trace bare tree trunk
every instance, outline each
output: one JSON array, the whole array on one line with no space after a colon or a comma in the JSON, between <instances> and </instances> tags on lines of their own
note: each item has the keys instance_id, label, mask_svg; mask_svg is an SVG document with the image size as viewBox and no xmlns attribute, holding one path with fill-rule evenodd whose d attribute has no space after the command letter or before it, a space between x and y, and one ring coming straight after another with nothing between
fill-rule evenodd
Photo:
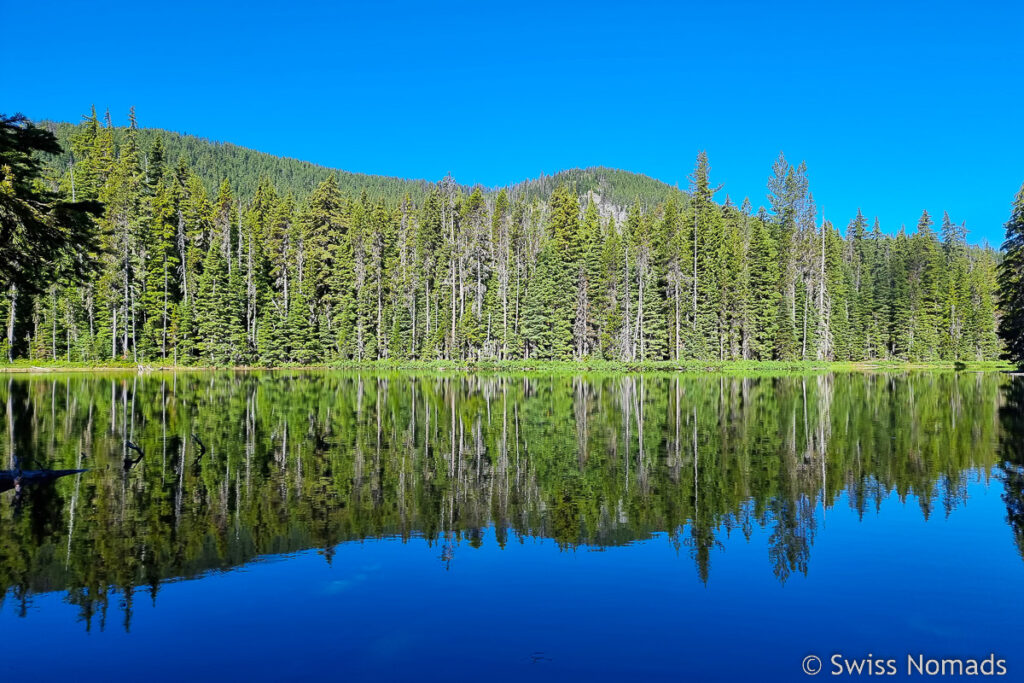
<instances>
[{"instance_id":1,"label":"bare tree trunk","mask_svg":"<svg viewBox=\"0 0 1024 683\"><path fill-rule=\"evenodd\" d=\"M382 331L382 272L378 266L377 289L377 309L376 324L378 341L377 346L377 353L378 359L382 357L385 340L385 336Z\"/></svg>"},{"instance_id":2,"label":"bare tree trunk","mask_svg":"<svg viewBox=\"0 0 1024 683\"><path fill-rule=\"evenodd\" d=\"M639 342L640 356L641 363L645 360L643 317L643 269L638 267L638 299L636 333L634 339L634 346L633 355L635 358L636 352L636 346Z\"/></svg>"},{"instance_id":3,"label":"bare tree trunk","mask_svg":"<svg viewBox=\"0 0 1024 683\"><path fill-rule=\"evenodd\" d=\"M679 274L676 273L674 285L675 331L675 360L678 362L681 358L681 331L680 308L680 299Z\"/></svg>"},{"instance_id":4,"label":"bare tree trunk","mask_svg":"<svg viewBox=\"0 0 1024 683\"><path fill-rule=\"evenodd\" d=\"M695 332L697 328L697 285L698 281L697 268L697 214L695 209L694 219L693 242L693 263L692 286L692 328Z\"/></svg>"},{"instance_id":5,"label":"bare tree trunk","mask_svg":"<svg viewBox=\"0 0 1024 683\"><path fill-rule=\"evenodd\" d=\"M136 325L135 316L135 298L134 287L132 287L130 291L131 295L131 321L132 325L131 332L133 358L133 362L138 363L137 350Z\"/></svg>"},{"instance_id":6,"label":"bare tree trunk","mask_svg":"<svg viewBox=\"0 0 1024 683\"><path fill-rule=\"evenodd\" d=\"M163 298L162 321L161 344L161 354L162 360L166 360L167 323L168 303L168 274L166 253L164 257L163 278Z\"/></svg>"},{"instance_id":7,"label":"bare tree trunk","mask_svg":"<svg viewBox=\"0 0 1024 683\"><path fill-rule=\"evenodd\" d=\"M51 355L53 360L56 361L56 322L57 318L56 305L56 287L55 285L51 287L51 328L52 332L51 339Z\"/></svg>"},{"instance_id":8,"label":"bare tree trunk","mask_svg":"<svg viewBox=\"0 0 1024 683\"><path fill-rule=\"evenodd\" d=\"M112 335L111 358L116 358L117 329L117 307L113 305L111 306L112 318Z\"/></svg>"},{"instance_id":9,"label":"bare tree trunk","mask_svg":"<svg viewBox=\"0 0 1024 683\"><path fill-rule=\"evenodd\" d=\"M9 290L10 306L7 330L8 358L8 362L13 362L14 336L16 313L16 308L18 291L17 286L12 284Z\"/></svg>"},{"instance_id":10,"label":"bare tree trunk","mask_svg":"<svg viewBox=\"0 0 1024 683\"><path fill-rule=\"evenodd\" d=\"M801 359L806 361L807 343L807 328L808 302L810 291L805 291L805 302L803 316L803 329L802 352ZM805 289L809 289L809 286L805 285Z\"/></svg>"},{"instance_id":11,"label":"bare tree trunk","mask_svg":"<svg viewBox=\"0 0 1024 683\"><path fill-rule=\"evenodd\" d=\"M123 332L122 350L126 352L128 348L128 339L129 332L128 328L129 302L128 273L128 250L126 241L123 257L123 294L122 305L124 308L125 319L122 326ZM134 315L132 310L132 324L134 324Z\"/></svg>"},{"instance_id":12,"label":"bare tree trunk","mask_svg":"<svg viewBox=\"0 0 1024 683\"><path fill-rule=\"evenodd\" d=\"M449 359L454 359L456 332L456 277L455 258L453 253L451 265L451 293L452 303L451 314L451 338L449 350Z\"/></svg>"}]
</instances>

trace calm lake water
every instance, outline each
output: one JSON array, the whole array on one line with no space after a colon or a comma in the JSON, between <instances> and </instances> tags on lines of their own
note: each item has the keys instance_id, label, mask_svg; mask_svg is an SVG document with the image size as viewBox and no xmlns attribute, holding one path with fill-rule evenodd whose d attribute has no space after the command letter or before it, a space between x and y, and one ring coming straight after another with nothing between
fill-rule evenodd
<instances>
[{"instance_id":1,"label":"calm lake water","mask_svg":"<svg viewBox=\"0 0 1024 683\"><path fill-rule=\"evenodd\" d=\"M2 469L19 453L24 469L89 468L86 473L0 494L0 630L4 680L578 680L804 680L801 664L812 653L824 660L820 677L833 680L831 657L893 659L902 675L909 656L1005 659L1009 680L1024 680L1020 626L1024 567L1024 379L993 373L923 372L762 377L367 374L328 372L17 375L0 379Z\"/></svg>"}]
</instances>

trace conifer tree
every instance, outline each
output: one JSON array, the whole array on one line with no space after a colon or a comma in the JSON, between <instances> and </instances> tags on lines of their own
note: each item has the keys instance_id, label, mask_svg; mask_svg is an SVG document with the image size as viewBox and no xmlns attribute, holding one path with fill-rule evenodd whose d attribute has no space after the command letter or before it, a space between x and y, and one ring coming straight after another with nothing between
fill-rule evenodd
<instances>
[{"instance_id":1,"label":"conifer tree","mask_svg":"<svg viewBox=\"0 0 1024 683\"><path fill-rule=\"evenodd\" d=\"M20 312L30 308L19 304L19 299L52 286L54 279L62 278L69 282L77 281L88 275L95 261L98 240L93 220L103 209L89 198L69 201L59 194L45 189L40 184L41 168L39 153L56 154L61 150L53 135L36 127L21 115L9 116L0 115L0 242L3 246L3 256L0 260L0 293L5 294L6 333L0 353L11 362L19 351L16 330Z\"/></svg>"},{"instance_id":2,"label":"conifer tree","mask_svg":"<svg viewBox=\"0 0 1024 683\"><path fill-rule=\"evenodd\" d=\"M851 325L849 283L845 258L845 246L841 236L831 223L826 221L822 224L825 238L826 280L829 314L828 322L831 341L831 353L824 357L830 360L846 361L852 359L850 325Z\"/></svg>"},{"instance_id":3,"label":"conifer tree","mask_svg":"<svg viewBox=\"0 0 1024 683\"><path fill-rule=\"evenodd\" d=\"M561 346L556 340L556 326L553 319L555 309L561 304L555 300L560 297L564 297L564 293L557 290L558 275L557 270L563 263L552 240L538 255L536 266L528 280L522 314L522 334L524 346L524 358L548 360L561 357L558 352Z\"/></svg>"},{"instance_id":4,"label":"conifer tree","mask_svg":"<svg viewBox=\"0 0 1024 683\"><path fill-rule=\"evenodd\" d=\"M197 316L198 351L204 362L214 365L227 365L232 359L232 343L231 326L232 300L229 292L227 266L219 244L213 240L208 247L199 279L195 305Z\"/></svg>"},{"instance_id":5,"label":"conifer tree","mask_svg":"<svg viewBox=\"0 0 1024 683\"><path fill-rule=\"evenodd\" d=\"M1009 221L1005 224L1006 238L1002 248L1004 255L998 271L999 303L1002 314L999 325L999 333L1005 345L1005 357L1019 365L1024 365L1024 184L1015 197Z\"/></svg>"},{"instance_id":6,"label":"conifer tree","mask_svg":"<svg viewBox=\"0 0 1024 683\"><path fill-rule=\"evenodd\" d=\"M750 287L752 302L751 316L752 328L750 346L752 358L760 360L770 360L775 356L774 347L779 319L779 306L781 298L779 283L780 276L776 247L769 224L770 219L763 210L752 221L751 245L748 258L751 264L750 272L751 276Z\"/></svg>"},{"instance_id":7,"label":"conifer tree","mask_svg":"<svg viewBox=\"0 0 1024 683\"><path fill-rule=\"evenodd\" d=\"M939 329L941 307L940 280L942 272L943 259L939 242L932 228L933 222L926 210L918 221L917 231L910 241L908 257L910 330L907 346L910 360L926 360L937 357L940 334Z\"/></svg>"},{"instance_id":8,"label":"conifer tree","mask_svg":"<svg viewBox=\"0 0 1024 683\"><path fill-rule=\"evenodd\" d=\"M625 361L766 359L907 360L993 359L1001 350L996 318L1012 326L1013 297L997 307L997 289L1006 298L1015 260L967 243L965 226L944 215L940 240L925 213L914 236L884 234L876 221L871 232L859 210L844 238L828 221L817 222L805 164L791 165L780 155L769 180L770 210L715 202L706 153L698 156L689 194L664 186L652 195L651 184L614 171L570 173L496 191L458 186L450 176L433 185L373 186L336 173L283 179L270 161L261 174L220 162L237 154L223 149L203 158L171 137L139 128L131 111L128 126L118 128L92 111L78 127L56 127L69 152L50 146L40 158L24 153L14 161L15 193L50 188L50 207L101 198L107 205L101 231L82 220L81 249L46 251L44 242L0 264L0 279L13 273L26 281L4 286L0 312L6 326L5 356L90 361L115 358L171 364L318 363L388 359L580 359L597 357ZM96 271L86 267L98 255Z\"/></svg>"},{"instance_id":9,"label":"conifer tree","mask_svg":"<svg viewBox=\"0 0 1024 683\"><path fill-rule=\"evenodd\" d=\"M910 357L912 336L911 329L911 284L910 280L911 266L910 253L911 243L904 226L902 226L892 242L890 268L893 283L888 307L889 311L889 352L891 356L905 360Z\"/></svg>"},{"instance_id":10,"label":"conifer tree","mask_svg":"<svg viewBox=\"0 0 1024 683\"><path fill-rule=\"evenodd\" d=\"M723 245L723 223L719 208L713 201L714 190L710 185L709 173L710 167L706 153L701 151L698 156L696 166L691 179L692 194L691 201L693 228L692 301L691 322L694 338L691 354L698 358L720 358L722 296L721 285Z\"/></svg>"},{"instance_id":11,"label":"conifer tree","mask_svg":"<svg viewBox=\"0 0 1024 683\"><path fill-rule=\"evenodd\" d=\"M541 287L546 293L547 310L551 327L550 348L549 352L552 359L567 359L573 356L573 320L575 313L575 298L571 295L576 289L579 255L579 205L577 196L564 185L556 189L552 195L548 231L548 267L542 275L546 280Z\"/></svg>"},{"instance_id":12,"label":"conifer tree","mask_svg":"<svg viewBox=\"0 0 1024 683\"><path fill-rule=\"evenodd\" d=\"M945 261L940 278L941 333L940 354L946 360L961 360L966 352L966 331L970 283L968 275L968 264L966 246L966 229L963 224L957 225L950 218L948 213L944 213L941 231Z\"/></svg>"},{"instance_id":13,"label":"conifer tree","mask_svg":"<svg viewBox=\"0 0 1024 683\"><path fill-rule=\"evenodd\" d=\"M595 355L599 352L598 331L598 312L604 302L601 295L600 232L600 221L596 205L592 196L588 196L588 201L580 227L579 247L580 255L576 278L576 307L573 333L576 358L582 358Z\"/></svg>"},{"instance_id":14,"label":"conifer tree","mask_svg":"<svg viewBox=\"0 0 1024 683\"><path fill-rule=\"evenodd\" d=\"M870 268L873 304L868 314L869 336L872 341L873 353L875 357L888 359L891 355L890 308L892 293L892 242L883 235L878 219L876 217L871 234L872 256Z\"/></svg>"}]
</instances>

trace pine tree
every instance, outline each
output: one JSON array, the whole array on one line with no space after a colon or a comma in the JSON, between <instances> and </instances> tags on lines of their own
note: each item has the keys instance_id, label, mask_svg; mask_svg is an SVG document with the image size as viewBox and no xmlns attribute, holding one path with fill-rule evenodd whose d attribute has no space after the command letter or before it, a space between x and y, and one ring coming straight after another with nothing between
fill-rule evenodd
<instances>
[{"instance_id":1,"label":"pine tree","mask_svg":"<svg viewBox=\"0 0 1024 683\"><path fill-rule=\"evenodd\" d=\"M969 309L969 289L966 232L965 226L955 224L950 218L948 213L944 213L941 232L945 262L940 279L941 332L940 351L941 357L948 360L959 360L963 358L967 350L966 328Z\"/></svg>"},{"instance_id":2,"label":"pine tree","mask_svg":"<svg viewBox=\"0 0 1024 683\"><path fill-rule=\"evenodd\" d=\"M774 357L774 346L779 314L778 310L780 301L779 272L775 242L772 236L767 215L762 211L752 222L752 230L749 254L751 280L750 287L752 302L751 314L752 328L750 347L752 359L769 360Z\"/></svg>"},{"instance_id":3,"label":"pine tree","mask_svg":"<svg viewBox=\"0 0 1024 683\"><path fill-rule=\"evenodd\" d=\"M317 348L315 344L316 340L312 323L312 309L310 299L310 291L312 287L312 280L303 278L302 280L296 279L292 289L286 318L282 332L285 347L283 354L287 361L301 365L307 365L316 361Z\"/></svg>"},{"instance_id":4,"label":"pine tree","mask_svg":"<svg viewBox=\"0 0 1024 683\"><path fill-rule=\"evenodd\" d=\"M0 116L0 242L3 246L3 256L0 260L0 290L6 297L6 336L2 344L2 356L11 362L20 349L16 331L20 313L27 312L30 307L19 303L19 299L51 287L54 280L78 281L88 275L95 261L98 239L93 221L102 208L93 201L68 201L57 192L46 190L41 181L40 153L57 154L61 150L52 134L37 128L21 115Z\"/></svg>"},{"instance_id":5,"label":"pine tree","mask_svg":"<svg viewBox=\"0 0 1024 683\"><path fill-rule=\"evenodd\" d=\"M573 353L573 320L575 312L575 298L570 295L576 288L580 249L579 241L579 205L577 196L564 185L556 189L550 200L550 213L548 221L548 272L543 275L547 281L542 286L547 292L546 299L549 322L551 326L550 357L554 359L570 359Z\"/></svg>"},{"instance_id":6,"label":"pine tree","mask_svg":"<svg viewBox=\"0 0 1024 683\"><path fill-rule=\"evenodd\" d=\"M998 254L987 248L974 253L971 260L966 321L966 341L965 357L978 361L997 358L1001 355L1002 349L997 333L997 319L995 308L997 286Z\"/></svg>"},{"instance_id":7,"label":"pine tree","mask_svg":"<svg viewBox=\"0 0 1024 683\"><path fill-rule=\"evenodd\" d=\"M580 248L580 257L576 279L576 306L573 331L575 352L577 358L589 357L599 353L599 335L598 312L604 304L600 260L600 221L596 205L592 196L588 196L588 201L580 227L580 235L578 241Z\"/></svg>"},{"instance_id":8,"label":"pine tree","mask_svg":"<svg viewBox=\"0 0 1024 683\"><path fill-rule=\"evenodd\" d=\"M141 301L146 323L143 335L143 353L146 358L166 359L170 348L168 332L172 324L171 317L180 295L177 273L180 263L179 253L175 240L180 200L180 193L174 182L160 178L151 199L146 226L146 238L148 257L146 261L145 288Z\"/></svg>"},{"instance_id":9,"label":"pine tree","mask_svg":"<svg viewBox=\"0 0 1024 683\"><path fill-rule=\"evenodd\" d=\"M345 220L345 205L335 177L331 174L313 193L303 218L305 239L308 254L307 271L310 278L310 302L315 322L317 345L323 353L333 355L339 351L339 327L343 324L342 320L349 311L342 312L343 303L347 304L350 297L351 277L340 276L341 265L337 260L340 255L344 257L341 246L347 239L347 224ZM351 263L347 263L347 269L351 270Z\"/></svg>"},{"instance_id":10,"label":"pine tree","mask_svg":"<svg viewBox=\"0 0 1024 683\"><path fill-rule=\"evenodd\" d=\"M600 334L598 338L603 357L620 358L624 356L623 335L624 310L623 301L625 288L622 265L624 260L624 252L622 241L613 219L609 219L601 252L600 263L602 290L601 306L598 310Z\"/></svg>"},{"instance_id":11,"label":"pine tree","mask_svg":"<svg viewBox=\"0 0 1024 683\"><path fill-rule=\"evenodd\" d=\"M561 357L559 352L561 345L556 338L556 326L553 320L553 312L559 304L555 301L565 294L557 289L558 279L557 269L562 266L562 259L557 253L553 241L538 254L536 266L528 279L522 314L522 334L524 345L524 358L529 359L542 359L547 360Z\"/></svg>"},{"instance_id":12,"label":"pine tree","mask_svg":"<svg viewBox=\"0 0 1024 683\"><path fill-rule=\"evenodd\" d=\"M890 355L903 360L910 359L912 340L911 310L910 253L910 239L906 233L905 227L901 227L892 244L890 264L893 285L891 289L889 307L889 333Z\"/></svg>"},{"instance_id":13,"label":"pine tree","mask_svg":"<svg viewBox=\"0 0 1024 683\"><path fill-rule=\"evenodd\" d=\"M486 205L482 191L478 186L463 202L461 208L461 223L464 228L463 235L465 242L463 251L464 257L463 266L465 273L462 279L468 292L467 301L459 321L459 338L466 347L459 352L464 356L479 355L486 341L487 321L484 316L484 304L486 292L486 284L490 276L491 266L488 258L491 252L490 226L486 216Z\"/></svg>"},{"instance_id":14,"label":"pine tree","mask_svg":"<svg viewBox=\"0 0 1024 683\"><path fill-rule=\"evenodd\" d=\"M698 156L696 166L691 179L692 194L691 201L693 228L692 298L691 325L694 336L692 355L698 358L720 358L722 345L721 312L723 306L721 289L723 244L723 226L721 213L718 206L713 202L713 195L717 188L711 188L709 176L710 167L706 153L702 151Z\"/></svg>"},{"instance_id":15,"label":"pine tree","mask_svg":"<svg viewBox=\"0 0 1024 683\"><path fill-rule=\"evenodd\" d=\"M998 270L999 303L1002 314L999 324L999 333L1005 345L1005 357L1019 365L1024 365L1024 184L1015 197L1009 221L1005 224L1006 238L1002 248L1004 256Z\"/></svg>"},{"instance_id":16,"label":"pine tree","mask_svg":"<svg viewBox=\"0 0 1024 683\"><path fill-rule=\"evenodd\" d=\"M227 365L232 359L232 340L230 319L232 312L232 302L228 286L227 264L222 253L220 244L211 241L203 263L202 272L198 279L198 289L195 302L197 325L199 355L203 362L215 365Z\"/></svg>"},{"instance_id":17,"label":"pine tree","mask_svg":"<svg viewBox=\"0 0 1024 683\"><path fill-rule=\"evenodd\" d=\"M832 350L829 360L846 361L853 359L850 325L851 321L851 312L848 271L847 263L845 259L845 247L841 235L829 222L825 222L822 227L825 234L826 288L828 293L829 323Z\"/></svg>"},{"instance_id":18,"label":"pine tree","mask_svg":"<svg viewBox=\"0 0 1024 683\"><path fill-rule=\"evenodd\" d=\"M873 302L868 318L869 334L873 344L874 356L888 359L891 355L890 311L892 292L892 275L891 271L892 251L891 240L883 235L878 219L876 217L871 235L872 253L872 261L870 265Z\"/></svg>"},{"instance_id":19,"label":"pine tree","mask_svg":"<svg viewBox=\"0 0 1024 683\"><path fill-rule=\"evenodd\" d=\"M668 347L670 357L678 361L684 356L684 349L692 344L693 335L689 333L690 327L686 322L687 308L686 309L689 278L685 267L689 261L692 251L688 231L684 228L685 218L680 211L675 198L670 198L663 210L659 230L660 235L658 261L661 270L665 275L665 290L668 301L667 312Z\"/></svg>"},{"instance_id":20,"label":"pine tree","mask_svg":"<svg viewBox=\"0 0 1024 683\"><path fill-rule=\"evenodd\" d=\"M792 167L781 152L768 183L769 199L774 217L772 225L779 263L780 302L778 308L774 345L776 357L785 360L797 359L801 354L797 334L797 281L798 277L797 256L797 233L803 207L807 197L806 167Z\"/></svg>"},{"instance_id":21,"label":"pine tree","mask_svg":"<svg viewBox=\"0 0 1024 683\"><path fill-rule=\"evenodd\" d=\"M501 328L498 346L498 358L503 359L508 357L510 346L510 331L509 327L510 297L512 291L513 257L512 216L507 192L503 187L496 197L492 214L492 228L491 241L495 248L494 265L495 269L496 303L500 302L500 311L496 310L496 314L500 314Z\"/></svg>"},{"instance_id":22,"label":"pine tree","mask_svg":"<svg viewBox=\"0 0 1024 683\"><path fill-rule=\"evenodd\" d=\"M931 228L933 223L926 210L918 222L917 231L910 241L908 257L908 271L910 283L909 301L910 323L908 350L910 359L925 361L937 359L939 352L941 309L941 279L943 268L943 257L937 237Z\"/></svg>"},{"instance_id":23,"label":"pine tree","mask_svg":"<svg viewBox=\"0 0 1024 683\"><path fill-rule=\"evenodd\" d=\"M870 334L870 321L875 304L873 294L869 248L867 241L867 222L859 208L857 214L847 229L847 269L848 277L846 285L849 299L848 320L850 339L848 350L851 360L864 360L872 357L872 350Z\"/></svg>"},{"instance_id":24,"label":"pine tree","mask_svg":"<svg viewBox=\"0 0 1024 683\"><path fill-rule=\"evenodd\" d=\"M95 106L93 106L89 115L83 117L83 124L76 129L70 140L72 156L69 182L64 191L71 195L72 201L90 199L97 200L102 182L100 175L99 160L94 156L99 142L100 128Z\"/></svg>"},{"instance_id":25,"label":"pine tree","mask_svg":"<svg viewBox=\"0 0 1024 683\"><path fill-rule=\"evenodd\" d=\"M723 359L735 360L747 357L744 331L747 323L750 294L749 275L745 268L746 258L742 225L745 215L729 202L727 197L726 205L723 209L725 230L721 246L720 261L722 272L721 279L721 295L719 313L721 333L721 355Z\"/></svg>"},{"instance_id":26,"label":"pine tree","mask_svg":"<svg viewBox=\"0 0 1024 683\"><path fill-rule=\"evenodd\" d=\"M925 213L914 236L883 234L876 220L870 234L859 210L845 238L824 219L819 229L805 164L791 165L780 155L769 180L770 211L715 201L707 154L698 155L689 195L668 187L652 196L650 185L623 174L574 173L498 191L461 187L450 176L435 185L373 187L336 173L272 183L268 177L222 164L218 153L202 159L174 138L139 129L131 111L127 127L117 128L92 112L78 127L57 127L71 154L52 147L36 162L30 154L14 162L37 169L31 189L52 188L51 200L101 198L107 205L100 232L83 222L82 249L0 261L0 272L33 273L22 288L5 286L0 312L8 327L4 349L9 358L92 360L114 358L187 364L317 363L343 359L576 359L599 357L625 361L767 359L992 359L1002 348L997 335L997 278L1014 277L1012 256L967 244L965 228L944 215L940 241ZM100 263L94 274L86 267L95 255Z\"/></svg>"}]
</instances>

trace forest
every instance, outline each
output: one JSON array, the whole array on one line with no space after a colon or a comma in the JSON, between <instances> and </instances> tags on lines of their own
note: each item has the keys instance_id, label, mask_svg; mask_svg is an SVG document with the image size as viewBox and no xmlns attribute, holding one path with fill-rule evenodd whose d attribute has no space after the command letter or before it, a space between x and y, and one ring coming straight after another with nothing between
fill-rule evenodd
<instances>
[{"instance_id":1,"label":"forest","mask_svg":"<svg viewBox=\"0 0 1024 683\"><path fill-rule=\"evenodd\" d=\"M466 187L447 177L436 183L351 174L138 126L133 109L127 127L116 127L93 111L79 124L47 124L62 149L41 155L41 186L71 202L100 202L94 244L76 259L55 259L28 281L11 282L0 302L2 358L103 364L110 361L169 366L311 365L369 361L608 360L635 363L694 360L869 361L997 360L1004 348L997 334L999 251L967 243L965 224L923 212L912 230L887 231L859 211L842 227L818 216L805 166L779 157L767 172L766 207L726 197L718 204L708 156L698 155L686 191L631 173L600 168L571 171L503 188Z\"/></svg>"}]
</instances>

